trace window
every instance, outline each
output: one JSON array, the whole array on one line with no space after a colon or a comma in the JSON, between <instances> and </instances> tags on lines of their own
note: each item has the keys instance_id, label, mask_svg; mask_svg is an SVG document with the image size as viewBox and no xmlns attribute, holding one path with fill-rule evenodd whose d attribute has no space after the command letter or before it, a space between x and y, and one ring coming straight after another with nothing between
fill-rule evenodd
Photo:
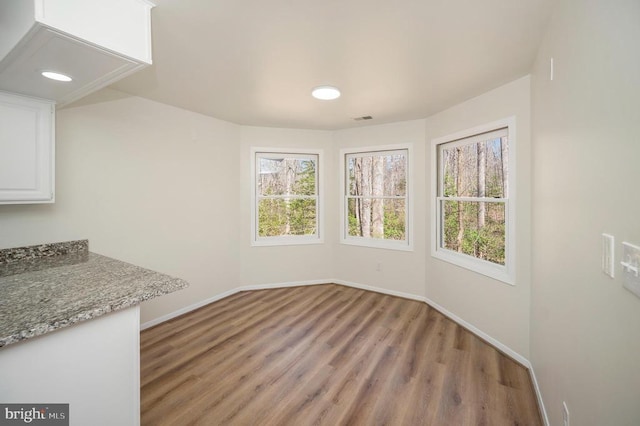
<instances>
[{"instance_id":1,"label":"window","mask_svg":"<svg viewBox=\"0 0 640 426\"><path fill-rule=\"evenodd\" d=\"M514 263L514 233L515 209L513 180L514 172L514 120L510 119L443 138L434 141L432 150L435 188L434 213L435 217L432 252L433 256L509 283L513 285Z\"/></svg>"},{"instance_id":2,"label":"window","mask_svg":"<svg viewBox=\"0 0 640 426\"><path fill-rule=\"evenodd\" d=\"M392 146L373 149L341 150L342 168L343 172L341 182L343 190L342 205L342 243L404 250L411 250L410 206L411 182L409 162L409 146Z\"/></svg>"},{"instance_id":3,"label":"window","mask_svg":"<svg viewBox=\"0 0 640 426\"><path fill-rule=\"evenodd\" d=\"M322 242L321 224L319 164L321 152L285 152L274 149L252 149L254 195L252 213L253 218L252 241L253 245L305 244Z\"/></svg>"}]
</instances>

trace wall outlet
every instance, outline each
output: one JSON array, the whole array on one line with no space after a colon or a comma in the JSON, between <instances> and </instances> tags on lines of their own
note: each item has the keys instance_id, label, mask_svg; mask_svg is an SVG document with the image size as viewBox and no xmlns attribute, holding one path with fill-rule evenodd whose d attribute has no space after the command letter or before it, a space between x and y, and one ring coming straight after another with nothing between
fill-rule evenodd
<instances>
[{"instance_id":1,"label":"wall outlet","mask_svg":"<svg viewBox=\"0 0 640 426\"><path fill-rule=\"evenodd\" d=\"M569 411L567 405L565 401L564 400L562 404L563 406L563 426L570 426Z\"/></svg>"},{"instance_id":2,"label":"wall outlet","mask_svg":"<svg viewBox=\"0 0 640 426\"><path fill-rule=\"evenodd\" d=\"M382 264L379 262L377 262L376 265L376 270L377 272L381 272L382 270Z\"/></svg>"}]
</instances>

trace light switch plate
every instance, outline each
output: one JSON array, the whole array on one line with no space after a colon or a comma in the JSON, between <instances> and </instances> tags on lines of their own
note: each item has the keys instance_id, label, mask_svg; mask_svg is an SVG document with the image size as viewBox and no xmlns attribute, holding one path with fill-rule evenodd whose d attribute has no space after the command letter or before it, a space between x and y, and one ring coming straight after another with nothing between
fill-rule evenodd
<instances>
[{"instance_id":1,"label":"light switch plate","mask_svg":"<svg viewBox=\"0 0 640 426\"><path fill-rule=\"evenodd\" d=\"M614 279L615 263L614 259L615 257L615 241L614 236L604 233L602 235L602 269L603 273L604 273Z\"/></svg>"},{"instance_id":2,"label":"light switch plate","mask_svg":"<svg viewBox=\"0 0 640 426\"><path fill-rule=\"evenodd\" d=\"M623 286L640 298L640 247L639 247L627 242L622 242L623 250L621 263L623 272Z\"/></svg>"}]
</instances>

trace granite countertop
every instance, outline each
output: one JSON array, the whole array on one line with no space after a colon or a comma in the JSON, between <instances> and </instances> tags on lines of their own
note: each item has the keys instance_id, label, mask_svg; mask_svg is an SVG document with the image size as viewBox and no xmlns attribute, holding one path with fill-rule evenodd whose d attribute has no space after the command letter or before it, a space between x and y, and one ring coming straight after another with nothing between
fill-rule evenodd
<instances>
[{"instance_id":1,"label":"granite countertop","mask_svg":"<svg viewBox=\"0 0 640 426\"><path fill-rule=\"evenodd\" d=\"M189 285L182 280L104 256L89 252L87 240L0 250L0 347L37 336L118 310L137 305L144 301L185 288Z\"/></svg>"}]
</instances>

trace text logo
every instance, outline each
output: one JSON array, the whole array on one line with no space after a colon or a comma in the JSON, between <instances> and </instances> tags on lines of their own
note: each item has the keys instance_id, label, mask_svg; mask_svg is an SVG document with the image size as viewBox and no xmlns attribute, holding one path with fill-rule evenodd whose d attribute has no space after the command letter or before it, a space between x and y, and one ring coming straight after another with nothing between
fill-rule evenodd
<instances>
[{"instance_id":1,"label":"text logo","mask_svg":"<svg viewBox=\"0 0 640 426\"><path fill-rule=\"evenodd\" d=\"M4 404L0 403L0 426L30 425L43 426L69 426L69 404L46 404L22 403Z\"/></svg>"}]
</instances>

